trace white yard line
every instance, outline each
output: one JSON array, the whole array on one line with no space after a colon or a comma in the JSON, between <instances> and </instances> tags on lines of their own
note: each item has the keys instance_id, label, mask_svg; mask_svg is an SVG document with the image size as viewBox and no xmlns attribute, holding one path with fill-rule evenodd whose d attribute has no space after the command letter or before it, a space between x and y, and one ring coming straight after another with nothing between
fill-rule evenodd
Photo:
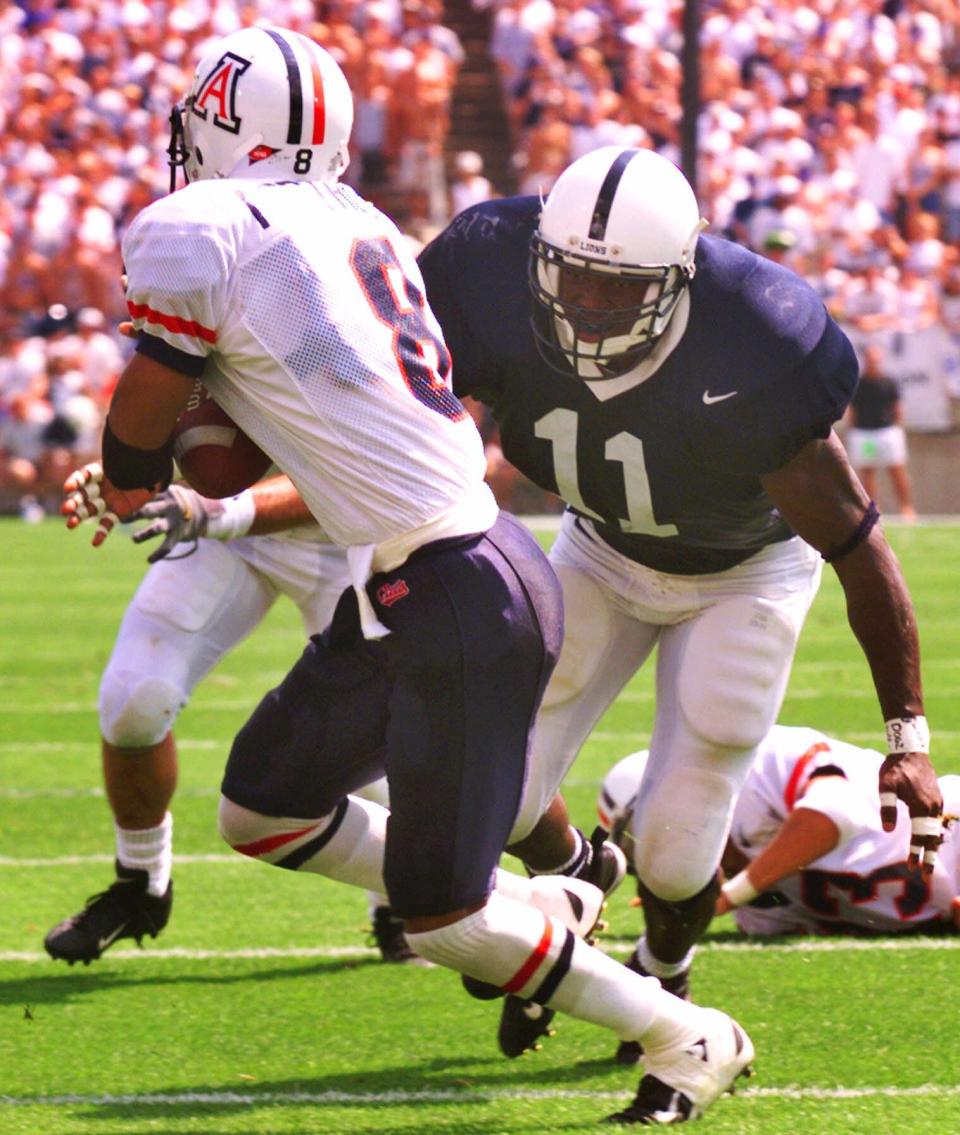
<instances>
[{"instance_id":1,"label":"white yard line","mask_svg":"<svg viewBox=\"0 0 960 1135\"><path fill-rule=\"evenodd\" d=\"M954 951L960 949L960 937L929 937L906 935L899 938L843 938L805 939L794 942L764 942L755 940L703 942L698 947L700 953L728 953L799 954L869 951ZM379 952L372 947L349 946L285 947L255 947L231 949L170 948L112 949L109 954L109 961L229 960L306 959L379 957ZM52 959L43 951L9 951L0 951L0 962L49 963ZM612 956L627 955L633 950L633 942L616 943L599 941L599 947Z\"/></svg>"},{"instance_id":2,"label":"white yard line","mask_svg":"<svg viewBox=\"0 0 960 1135\"><path fill-rule=\"evenodd\" d=\"M114 854L92 854L90 855L70 855L55 857L33 858L0 856L0 867L15 868L58 868L68 866L100 865L105 863L114 864ZM186 854L174 856L174 865L189 865L201 863L226 864L236 864L252 862L238 853L223 853Z\"/></svg>"},{"instance_id":3,"label":"white yard line","mask_svg":"<svg viewBox=\"0 0 960 1135\"><path fill-rule=\"evenodd\" d=\"M317 1092L230 1091L109 1094L65 1094L24 1097L0 1095L0 1106L15 1107L43 1106L48 1107L88 1106L109 1107L165 1107L197 1104L217 1106L279 1106L296 1104L333 1105L410 1105L422 1103L473 1103L489 1101L519 1102L580 1099L604 1101L615 1101L626 1097L626 1092L557 1089L500 1089L480 1090L472 1089L371 1092L329 1091ZM927 1084L913 1087L868 1086L856 1088L781 1087L744 1089L737 1092L737 1101L780 1099L829 1101L874 1098L950 1098L960 1095L960 1085Z\"/></svg>"}]
</instances>

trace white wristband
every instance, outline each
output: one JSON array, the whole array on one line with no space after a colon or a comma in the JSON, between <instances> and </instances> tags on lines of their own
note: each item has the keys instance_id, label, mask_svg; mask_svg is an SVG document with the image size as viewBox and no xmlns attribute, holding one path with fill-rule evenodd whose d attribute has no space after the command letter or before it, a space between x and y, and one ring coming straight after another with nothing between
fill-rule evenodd
<instances>
[{"instance_id":1,"label":"white wristband","mask_svg":"<svg viewBox=\"0 0 960 1135\"><path fill-rule=\"evenodd\" d=\"M898 718L887 720L885 724L887 750L888 754L899 754L913 752L929 754L930 732L925 716L917 716L912 718Z\"/></svg>"},{"instance_id":2,"label":"white wristband","mask_svg":"<svg viewBox=\"0 0 960 1135\"><path fill-rule=\"evenodd\" d=\"M256 507L253 492L249 488L236 496L217 501L219 508L210 508L205 533L207 537L225 541L246 535L253 523L256 513Z\"/></svg>"},{"instance_id":3,"label":"white wristband","mask_svg":"<svg viewBox=\"0 0 960 1135\"><path fill-rule=\"evenodd\" d=\"M737 875L723 884L721 890L731 907L738 908L748 903L760 893L750 880L746 868Z\"/></svg>"}]
</instances>

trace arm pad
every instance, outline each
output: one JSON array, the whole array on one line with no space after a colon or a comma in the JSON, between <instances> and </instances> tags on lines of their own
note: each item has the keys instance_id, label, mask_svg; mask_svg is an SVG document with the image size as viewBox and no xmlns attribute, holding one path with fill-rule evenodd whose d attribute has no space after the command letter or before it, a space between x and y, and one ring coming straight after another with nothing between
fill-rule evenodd
<instances>
[{"instance_id":1,"label":"arm pad","mask_svg":"<svg viewBox=\"0 0 960 1135\"><path fill-rule=\"evenodd\" d=\"M122 490L167 488L172 478L173 466L173 444L171 439L158 449L148 450L129 445L121 440L112 432L108 418L104 427L102 442L102 453L104 474L115 487Z\"/></svg>"}]
</instances>

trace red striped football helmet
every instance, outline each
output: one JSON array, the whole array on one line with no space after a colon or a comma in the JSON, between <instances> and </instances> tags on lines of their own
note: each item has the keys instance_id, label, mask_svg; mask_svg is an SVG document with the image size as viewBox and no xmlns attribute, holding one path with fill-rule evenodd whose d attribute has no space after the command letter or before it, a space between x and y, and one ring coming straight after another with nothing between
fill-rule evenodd
<instances>
[{"instance_id":1,"label":"red striped football helmet","mask_svg":"<svg viewBox=\"0 0 960 1135\"><path fill-rule=\"evenodd\" d=\"M340 67L329 53L303 34L272 27L248 27L224 37L207 50L199 62L187 98L172 111L170 148L171 190L175 189L176 169L183 168L188 182L212 178L262 178L274 180L336 181L348 167L348 142L353 120L353 97Z\"/></svg>"}]
</instances>

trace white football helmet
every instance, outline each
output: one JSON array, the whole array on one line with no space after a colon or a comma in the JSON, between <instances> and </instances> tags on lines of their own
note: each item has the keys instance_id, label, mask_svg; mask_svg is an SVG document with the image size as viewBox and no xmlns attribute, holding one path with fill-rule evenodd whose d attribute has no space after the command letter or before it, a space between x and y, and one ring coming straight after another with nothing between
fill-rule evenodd
<instances>
[{"instance_id":1,"label":"white football helmet","mask_svg":"<svg viewBox=\"0 0 960 1135\"><path fill-rule=\"evenodd\" d=\"M577 159L560 175L544 203L539 228L532 241L529 279L534 298L533 329L540 354L552 369L590 379L615 377L630 371L647 355L665 330L682 293L694 275L694 253L703 223L694 192L682 172L667 159L650 150L605 146ZM560 272L582 278L603 272L624 281L648 282L640 300L622 308L590 307L560 301Z\"/></svg>"},{"instance_id":2,"label":"white football helmet","mask_svg":"<svg viewBox=\"0 0 960 1135\"><path fill-rule=\"evenodd\" d=\"M183 167L187 182L213 178L247 178L333 182L341 176L348 164L348 142L353 122L353 100L347 81L338 64L328 52L303 34L272 27L247 27L218 40L200 59L187 97L171 114L170 168L173 192L177 169Z\"/></svg>"},{"instance_id":3,"label":"white football helmet","mask_svg":"<svg viewBox=\"0 0 960 1135\"><path fill-rule=\"evenodd\" d=\"M611 840L627 852L628 862L631 858L624 834L630 823L635 800L646 766L649 754L649 750L642 750L624 757L611 768L604 779L597 800L597 811L601 824L610 834Z\"/></svg>"}]
</instances>

